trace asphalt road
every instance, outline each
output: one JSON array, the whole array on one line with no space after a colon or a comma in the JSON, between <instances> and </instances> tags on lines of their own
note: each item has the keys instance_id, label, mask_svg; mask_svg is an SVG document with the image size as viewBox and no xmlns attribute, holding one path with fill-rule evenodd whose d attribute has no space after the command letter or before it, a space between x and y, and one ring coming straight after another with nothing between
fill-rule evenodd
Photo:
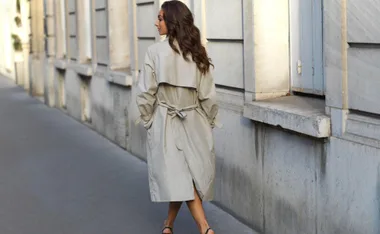
<instances>
[{"instance_id":1,"label":"asphalt road","mask_svg":"<svg viewBox=\"0 0 380 234\"><path fill-rule=\"evenodd\" d=\"M166 215L167 204L150 203L146 164L90 129L56 109L47 107L39 101L31 97L22 89L6 78L0 76L0 234L138 234L159 234ZM209 222L217 234L254 234L252 230L212 204L208 202L205 207ZM186 206L183 206L177 220L174 233L179 234L198 234L196 226Z\"/></svg>"}]
</instances>

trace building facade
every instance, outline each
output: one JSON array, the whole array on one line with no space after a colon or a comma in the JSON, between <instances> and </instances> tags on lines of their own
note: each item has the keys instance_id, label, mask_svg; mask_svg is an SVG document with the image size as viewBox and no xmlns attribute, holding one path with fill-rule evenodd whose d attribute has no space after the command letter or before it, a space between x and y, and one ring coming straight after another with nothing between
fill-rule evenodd
<instances>
[{"instance_id":1,"label":"building facade","mask_svg":"<svg viewBox=\"0 0 380 234\"><path fill-rule=\"evenodd\" d=\"M380 23L380 1L361 0L359 5L353 0L185 0L194 15L196 24L201 30L203 39L215 66L213 73L216 82L220 107L220 118L224 128L215 130L217 160L216 203L261 233L344 234L379 234L380 228L380 31L377 27ZM162 0L29 0L31 25L28 86L32 95L42 97L46 104L59 109L90 127L138 157L146 160L146 133L143 127L134 125L139 113L135 104L136 84L144 55L148 46L162 39L157 33L153 25Z\"/></svg>"}]
</instances>

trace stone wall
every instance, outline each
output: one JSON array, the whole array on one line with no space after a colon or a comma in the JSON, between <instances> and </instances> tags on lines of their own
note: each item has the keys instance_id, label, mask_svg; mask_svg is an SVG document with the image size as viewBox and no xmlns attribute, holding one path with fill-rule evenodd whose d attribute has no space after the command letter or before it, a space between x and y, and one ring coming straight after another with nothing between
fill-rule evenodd
<instances>
[{"instance_id":1,"label":"stone wall","mask_svg":"<svg viewBox=\"0 0 380 234\"><path fill-rule=\"evenodd\" d=\"M365 0L357 9L350 0L323 1L324 59L324 69L317 74L324 74L325 97L304 97L307 92L300 96L286 96L293 94L289 66L297 66L289 58L289 13L288 3L294 4L299 0L277 1L245 0L241 2L214 0L184 0L194 13L195 19L216 67L215 76L220 107L220 117L224 127L214 131L217 158L216 197L215 203L222 207L241 220L262 233L317 234L345 233L350 234L364 233L375 234L380 233L380 123L376 101L378 84L375 79L378 35L369 33L370 39L361 37L352 12L359 11L362 18L359 22L367 22L369 32L375 31L364 17L377 12L371 1ZM69 0L67 6L59 1L46 1L55 30L54 46L48 46L47 57L41 55L38 44L30 57L30 85L33 95L44 94L46 103L61 109L141 159L146 160L146 131L142 126L133 124L139 115L135 102L140 64L147 47L160 39L153 27L156 13L163 1L143 0L129 0L118 6L118 1L92 0L90 20L83 15L85 4ZM32 35L40 35L37 21L39 10L32 9ZM91 41L84 40L87 27L91 27ZM30 0L35 8L39 0ZM91 43L91 57L88 48L85 43ZM348 35L343 34L349 25ZM357 81L363 80L363 85Z\"/></svg>"}]
</instances>

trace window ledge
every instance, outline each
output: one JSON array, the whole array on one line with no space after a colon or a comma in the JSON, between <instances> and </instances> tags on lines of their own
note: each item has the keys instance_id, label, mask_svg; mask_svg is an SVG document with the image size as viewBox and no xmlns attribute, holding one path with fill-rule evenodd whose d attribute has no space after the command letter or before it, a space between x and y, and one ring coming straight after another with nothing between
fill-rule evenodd
<instances>
[{"instance_id":1,"label":"window ledge","mask_svg":"<svg viewBox=\"0 0 380 234\"><path fill-rule=\"evenodd\" d=\"M67 61L65 60L60 59L56 59L54 63L54 66L58 69L65 70L67 67Z\"/></svg>"},{"instance_id":2,"label":"window ledge","mask_svg":"<svg viewBox=\"0 0 380 234\"><path fill-rule=\"evenodd\" d=\"M317 138L325 138L330 136L331 132L331 122L330 117L325 114L325 104L324 100L306 97L292 96L283 97L269 100L249 102L245 104L243 116L259 122L277 126Z\"/></svg>"},{"instance_id":3,"label":"window ledge","mask_svg":"<svg viewBox=\"0 0 380 234\"><path fill-rule=\"evenodd\" d=\"M84 76L88 76L88 77L93 75L93 73L92 64L83 64L73 63L69 63L68 66L68 68L72 69L79 74Z\"/></svg>"},{"instance_id":4,"label":"window ledge","mask_svg":"<svg viewBox=\"0 0 380 234\"><path fill-rule=\"evenodd\" d=\"M128 70L109 70L108 75L106 75L106 78L109 82L117 84L122 86L131 87L133 84L133 78L131 74Z\"/></svg>"}]
</instances>

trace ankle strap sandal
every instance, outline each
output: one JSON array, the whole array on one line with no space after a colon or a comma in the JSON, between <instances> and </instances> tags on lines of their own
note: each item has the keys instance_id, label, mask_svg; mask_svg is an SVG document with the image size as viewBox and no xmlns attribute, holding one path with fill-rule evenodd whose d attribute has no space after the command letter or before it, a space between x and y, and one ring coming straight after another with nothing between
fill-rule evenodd
<instances>
[{"instance_id":1,"label":"ankle strap sandal","mask_svg":"<svg viewBox=\"0 0 380 234\"><path fill-rule=\"evenodd\" d=\"M163 232L167 229L169 229L171 232L171 234L174 234L172 227L167 226L162 229L162 234L166 234Z\"/></svg>"}]
</instances>

